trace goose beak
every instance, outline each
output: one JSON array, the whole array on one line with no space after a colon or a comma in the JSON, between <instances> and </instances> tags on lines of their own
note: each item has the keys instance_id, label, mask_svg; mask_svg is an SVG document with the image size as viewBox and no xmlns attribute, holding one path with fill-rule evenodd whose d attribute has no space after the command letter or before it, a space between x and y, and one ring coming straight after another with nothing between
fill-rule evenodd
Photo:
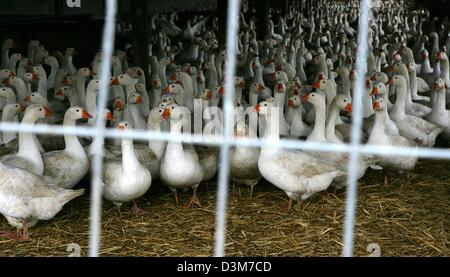
<instances>
[{"instance_id":1,"label":"goose beak","mask_svg":"<svg viewBox=\"0 0 450 277\"><path fill-rule=\"evenodd\" d=\"M162 117L165 119L169 119L171 115L170 109L166 108L165 108L162 114Z\"/></svg>"},{"instance_id":2,"label":"goose beak","mask_svg":"<svg viewBox=\"0 0 450 277\"><path fill-rule=\"evenodd\" d=\"M84 111L82 113L82 118L85 119L93 118L92 115L91 116L88 112Z\"/></svg>"},{"instance_id":3,"label":"goose beak","mask_svg":"<svg viewBox=\"0 0 450 277\"><path fill-rule=\"evenodd\" d=\"M308 102L309 98L309 94L307 94L303 96L302 95L301 100L304 102Z\"/></svg>"},{"instance_id":4,"label":"goose beak","mask_svg":"<svg viewBox=\"0 0 450 277\"><path fill-rule=\"evenodd\" d=\"M142 98L141 96L136 96L136 104L142 104L143 103Z\"/></svg>"},{"instance_id":5,"label":"goose beak","mask_svg":"<svg viewBox=\"0 0 450 277\"><path fill-rule=\"evenodd\" d=\"M95 72L90 69L89 70L89 76L92 76L90 77L97 75Z\"/></svg>"},{"instance_id":6,"label":"goose beak","mask_svg":"<svg viewBox=\"0 0 450 277\"><path fill-rule=\"evenodd\" d=\"M392 78L390 80L389 78L388 84L390 85L394 85L394 82Z\"/></svg>"},{"instance_id":7,"label":"goose beak","mask_svg":"<svg viewBox=\"0 0 450 277\"><path fill-rule=\"evenodd\" d=\"M14 77L16 75L12 72L10 72L8 77Z\"/></svg>"},{"instance_id":8,"label":"goose beak","mask_svg":"<svg viewBox=\"0 0 450 277\"><path fill-rule=\"evenodd\" d=\"M38 80L38 78L37 74L33 73L32 76L32 80L34 81Z\"/></svg>"},{"instance_id":9,"label":"goose beak","mask_svg":"<svg viewBox=\"0 0 450 277\"><path fill-rule=\"evenodd\" d=\"M111 83L111 85L120 85L119 80L117 77L115 78L114 79Z\"/></svg>"},{"instance_id":10,"label":"goose beak","mask_svg":"<svg viewBox=\"0 0 450 277\"><path fill-rule=\"evenodd\" d=\"M225 92L223 87L220 87L218 91L218 94L221 96L223 96Z\"/></svg>"},{"instance_id":11,"label":"goose beak","mask_svg":"<svg viewBox=\"0 0 450 277\"><path fill-rule=\"evenodd\" d=\"M175 73L170 76L170 80L175 81L177 80L176 74Z\"/></svg>"},{"instance_id":12,"label":"goose beak","mask_svg":"<svg viewBox=\"0 0 450 277\"><path fill-rule=\"evenodd\" d=\"M139 68L136 72L137 76L140 77L145 74L144 73L141 69L140 70Z\"/></svg>"},{"instance_id":13,"label":"goose beak","mask_svg":"<svg viewBox=\"0 0 450 277\"><path fill-rule=\"evenodd\" d=\"M345 110L349 113L353 112L352 111L352 104L350 103L348 103L345 108Z\"/></svg>"},{"instance_id":14,"label":"goose beak","mask_svg":"<svg viewBox=\"0 0 450 277\"><path fill-rule=\"evenodd\" d=\"M9 86L10 85L9 80L10 79L7 79L3 81L3 83L5 86Z\"/></svg>"},{"instance_id":15,"label":"goose beak","mask_svg":"<svg viewBox=\"0 0 450 277\"><path fill-rule=\"evenodd\" d=\"M170 91L169 86L166 86L163 90L162 92L166 94L171 92Z\"/></svg>"},{"instance_id":16,"label":"goose beak","mask_svg":"<svg viewBox=\"0 0 450 277\"><path fill-rule=\"evenodd\" d=\"M370 95L371 96L377 95L379 92L378 87L373 87L371 92Z\"/></svg>"},{"instance_id":17,"label":"goose beak","mask_svg":"<svg viewBox=\"0 0 450 277\"><path fill-rule=\"evenodd\" d=\"M118 127L119 130L125 130L125 125L123 124L119 124Z\"/></svg>"},{"instance_id":18,"label":"goose beak","mask_svg":"<svg viewBox=\"0 0 450 277\"><path fill-rule=\"evenodd\" d=\"M53 114L52 110L45 106L44 105L45 117L49 117L53 115Z\"/></svg>"},{"instance_id":19,"label":"goose beak","mask_svg":"<svg viewBox=\"0 0 450 277\"><path fill-rule=\"evenodd\" d=\"M111 121L115 121L115 119L112 113L111 112L107 112L106 116L106 120Z\"/></svg>"},{"instance_id":20,"label":"goose beak","mask_svg":"<svg viewBox=\"0 0 450 277\"><path fill-rule=\"evenodd\" d=\"M376 109L377 110L381 108L380 102L376 101L374 102L373 103L373 109Z\"/></svg>"},{"instance_id":21,"label":"goose beak","mask_svg":"<svg viewBox=\"0 0 450 277\"><path fill-rule=\"evenodd\" d=\"M25 112L25 107L21 105L19 107L19 112Z\"/></svg>"},{"instance_id":22,"label":"goose beak","mask_svg":"<svg viewBox=\"0 0 450 277\"><path fill-rule=\"evenodd\" d=\"M263 85L259 84L258 85L258 91L260 91L261 92L265 90L265 87Z\"/></svg>"},{"instance_id":23,"label":"goose beak","mask_svg":"<svg viewBox=\"0 0 450 277\"><path fill-rule=\"evenodd\" d=\"M293 100L288 100L288 107L294 107L294 105Z\"/></svg>"},{"instance_id":24,"label":"goose beak","mask_svg":"<svg viewBox=\"0 0 450 277\"><path fill-rule=\"evenodd\" d=\"M261 111L261 107L258 103L255 107L256 112L259 113Z\"/></svg>"},{"instance_id":25,"label":"goose beak","mask_svg":"<svg viewBox=\"0 0 450 277\"><path fill-rule=\"evenodd\" d=\"M118 111L123 109L123 103L120 101L116 101L114 104L114 109Z\"/></svg>"},{"instance_id":26,"label":"goose beak","mask_svg":"<svg viewBox=\"0 0 450 277\"><path fill-rule=\"evenodd\" d=\"M62 90L58 90L55 95L58 96L65 96L63 91Z\"/></svg>"},{"instance_id":27,"label":"goose beak","mask_svg":"<svg viewBox=\"0 0 450 277\"><path fill-rule=\"evenodd\" d=\"M30 102L31 101L31 97L30 96L26 96L23 101L26 102Z\"/></svg>"},{"instance_id":28,"label":"goose beak","mask_svg":"<svg viewBox=\"0 0 450 277\"><path fill-rule=\"evenodd\" d=\"M317 82L313 84L312 87L316 89L320 89L321 85L320 87L320 82Z\"/></svg>"}]
</instances>

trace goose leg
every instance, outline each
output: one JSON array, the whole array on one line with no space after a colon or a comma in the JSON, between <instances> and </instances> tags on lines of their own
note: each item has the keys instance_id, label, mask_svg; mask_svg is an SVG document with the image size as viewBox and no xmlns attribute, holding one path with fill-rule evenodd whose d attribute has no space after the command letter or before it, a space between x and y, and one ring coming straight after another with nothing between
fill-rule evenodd
<instances>
[{"instance_id":1,"label":"goose leg","mask_svg":"<svg viewBox=\"0 0 450 277\"><path fill-rule=\"evenodd\" d=\"M135 200L133 200L133 206L132 210L133 214L138 214L143 213L143 209L142 209L139 207L138 206Z\"/></svg>"},{"instance_id":2,"label":"goose leg","mask_svg":"<svg viewBox=\"0 0 450 277\"><path fill-rule=\"evenodd\" d=\"M384 177L384 184L386 187L389 183L388 177L386 174Z\"/></svg>"},{"instance_id":3,"label":"goose leg","mask_svg":"<svg viewBox=\"0 0 450 277\"><path fill-rule=\"evenodd\" d=\"M295 208L300 209L301 209L302 205L302 194L298 194L296 195L297 207Z\"/></svg>"},{"instance_id":4,"label":"goose leg","mask_svg":"<svg viewBox=\"0 0 450 277\"><path fill-rule=\"evenodd\" d=\"M23 226L22 239L24 240L28 240L29 238L28 226L28 222L25 220L23 220Z\"/></svg>"},{"instance_id":5,"label":"goose leg","mask_svg":"<svg viewBox=\"0 0 450 277\"><path fill-rule=\"evenodd\" d=\"M289 196L288 201L287 203L283 202L284 203L279 204L279 206L283 211L288 212L289 212L292 207L292 200Z\"/></svg>"},{"instance_id":6,"label":"goose leg","mask_svg":"<svg viewBox=\"0 0 450 277\"><path fill-rule=\"evenodd\" d=\"M176 205L180 204L179 203L179 201L177 191L175 188L173 191L172 189L172 191L174 195Z\"/></svg>"},{"instance_id":7,"label":"goose leg","mask_svg":"<svg viewBox=\"0 0 450 277\"><path fill-rule=\"evenodd\" d=\"M192 204L198 204L196 205L201 206L199 199L197 195L197 187L199 186L195 186L194 188L193 186L193 195L191 199L187 202L185 206L187 207L185 208L189 208Z\"/></svg>"},{"instance_id":8,"label":"goose leg","mask_svg":"<svg viewBox=\"0 0 450 277\"><path fill-rule=\"evenodd\" d=\"M250 193L250 198L252 198L254 186L257 184L253 184L252 186L251 184Z\"/></svg>"}]
</instances>

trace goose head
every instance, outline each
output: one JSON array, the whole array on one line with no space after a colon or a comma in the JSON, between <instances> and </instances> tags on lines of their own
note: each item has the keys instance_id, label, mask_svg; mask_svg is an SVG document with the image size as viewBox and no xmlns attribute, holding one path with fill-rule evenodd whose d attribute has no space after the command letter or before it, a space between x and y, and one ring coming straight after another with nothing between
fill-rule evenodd
<instances>
[{"instance_id":1,"label":"goose head","mask_svg":"<svg viewBox=\"0 0 450 277\"><path fill-rule=\"evenodd\" d=\"M255 106L255 111L258 113L262 115L269 115L270 112L272 107L274 107L273 101L267 101L267 98L266 100L261 102Z\"/></svg>"},{"instance_id":2,"label":"goose head","mask_svg":"<svg viewBox=\"0 0 450 277\"><path fill-rule=\"evenodd\" d=\"M331 105L335 105L336 106L340 109L349 113L353 112L352 111L352 103L350 98L342 94L338 94L333 100Z\"/></svg>"},{"instance_id":3,"label":"goose head","mask_svg":"<svg viewBox=\"0 0 450 277\"><path fill-rule=\"evenodd\" d=\"M288 107L293 108L298 108L301 104L301 100L299 95L294 95L290 97L288 101Z\"/></svg>"},{"instance_id":4,"label":"goose head","mask_svg":"<svg viewBox=\"0 0 450 277\"><path fill-rule=\"evenodd\" d=\"M197 76L198 75L198 71L196 67L194 66L190 66L187 70L187 72L192 78Z\"/></svg>"},{"instance_id":5,"label":"goose head","mask_svg":"<svg viewBox=\"0 0 450 277\"><path fill-rule=\"evenodd\" d=\"M317 92L312 92L302 96L301 100L304 102L309 102L315 106L313 107L325 106L325 97L321 94Z\"/></svg>"},{"instance_id":6,"label":"goose head","mask_svg":"<svg viewBox=\"0 0 450 277\"><path fill-rule=\"evenodd\" d=\"M200 98L203 100L208 101L212 99L213 95L211 90L207 88L204 88L202 92Z\"/></svg>"},{"instance_id":7,"label":"goose head","mask_svg":"<svg viewBox=\"0 0 450 277\"><path fill-rule=\"evenodd\" d=\"M65 52L65 56L73 56L78 54L78 53L74 48L70 47L66 49Z\"/></svg>"},{"instance_id":8,"label":"goose head","mask_svg":"<svg viewBox=\"0 0 450 277\"><path fill-rule=\"evenodd\" d=\"M163 93L168 94L166 93L170 93L176 95L182 94L184 91L183 92L183 88L180 84L176 83L174 83L167 86L163 89Z\"/></svg>"},{"instance_id":9,"label":"goose head","mask_svg":"<svg viewBox=\"0 0 450 277\"><path fill-rule=\"evenodd\" d=\"M168 105L174 103L175 100L174 99L171 95L166 95L168 94L161 96L161 101L160 105L165 105L163 106Z\"/></svg>"},{"instance_id":10,"label":"goose head","mask_svg":"<svg viewBox=\"0 0 450 277\"><path fill-rule=\"evenodd\" d=\"M386 84L387 83L389 79L386 73L382 72L378 72L371 76L373 77L369 78L373 81L381 82Z\"/></svg>"},{"instance_id":11,"label":"goose head","mask_svg":"<svg viewBox=\"0 0 450 277\"><path fill-rule=\"evenodd\" d=\"M376 82L378 83L374 84L370 93L370 96L382 95L386 93L386 87L384 83L382 82Z\"/></svg>"},{"instance_id":12,"label":"goose head","mask_svg":"<svg viewBox=\"0 0 450 277\"><path fill-rule=\"evenodd\" d=\"M3 80L8 78L12 76L15 76L14 73L13 73L8 69L4 69L0 70L0 79Z\"/></svg>"},{"instance_id":13,"label":"goose head","mask_svg":"<svg viewBox=\"0 0 450 277\"><path fill-rule=\"evenodd\" d=\"M139 94L143 95L141 94L146 94L147 92L147 91L144 84L140 83L139 83L135 85L136 90Z\"/></svg>"},{"instance_id":14,"label":"goose head","mask_svg":"<svg viewBox=\"0 0 450 277\"><path fill-rule=\"evenodd\" d=\"M372 104L373 105L373 109L375 112L384 111L386 108L386 104L382 98L377 98L379 99L375 99Z\"/></svg>"},{"instance_id":15,"label":"goose head","mask_svg":"<svg viewBox=\"0 0 450 277\"><path fill-rule=\"evenodd\" d=\"M5 106L3 109L3 113L9 118L14 118L17 114L22 113L25 111L25 107L17 103L14 103L6 105Z\"/></svg>"},{"instance_id":16,"label":"goose head","mask_svg":"<svg viewBox=\"0 0 450 277\"><path fill-rule=\"evenodd\" d=\"M67 97L71 96L74 92L71 86L62 86L55 94L55 96L67 96Z\"/></svg>"},{"instance_id":17,"label":"goose head","mask_svg":"<svg viewBox=\"0 0 450 277\"><path fill-rule=\"evenodd\" d=\"M120 123L119 121L117 128L120 130L124 131L128 130L132 130L131 124L126 121L121 121Z\"/></svg>"},{"instance_id":18,"label":"goose head","mask_svg":"<svg viewBox=\"0 0 450 277\"><path fill-rule=\"evenodd\" d=\"M448 61L448 58L445 52L441 51L442 52L437 53L435 58L437 62L438 61L441 61L447 59Z\"/></svg>"},{"instance_id":19,"label":"goose head","mask_svg":"<svg viewBox=\"0 0 450 277\"><path fill-rule=\"evenodd\" d=\"M128 104L132 104L137 105L142 104L142 98L139 93L135 92L134 92L130 94L128 98Z\"/></svg>"},{"instance_id":20,"label":"goose head","mask_svg":"<svg viewBox=\"0 0 450 277\"><path fill-rule=\"evenodd\" d=\"M233 83L234 87L238 87L243 88L245 87L245 82L243 77L239 77L235 76L233 80Z\"/></svg>"},{"instance_id":21,"label":"goose head","mask_svg":"<svg viewBox=\"0 0 450 277\"><path fill-rule=\"evenodd\" d=\"M444 94L447 88L447 86L442 78L438 78L433 84L432 89L437 92L444 92Z\"/></svg>"},{"instance_id":22,"label":"goose head","mask_svg":"<svg viewBox=\"0 0 450 277\"><path fill-rule=\"evenodd\" d=\"M124 86L133 85L137 83L139 81L136 79L131 77L129 74L126 73L118 75L116 78L115 77L111 83L111 85L117 85Z\"/></svg>"},{"instance_id":23,"label":"goose head","mask_svg":"<svg viewBox=\"0 0 450 277\"><path fill-rule=\"evenodd\" d=\"M79 119L87 119L92 118L92 114L91 116L87 111L83 110L83 108L79 107L70 107L66 112L64 117L64 121L68 121L67 120L74 122Z\"/></svg>"},{"instance_id":24,"label":"goose head","mask_svg":"<svg viewBox=\"0 0 450 277\"><path fill-rule=\"evenodd\" d=\"M286 86L283 81L277 81L276 85L275 83L274 91L278 93L285 93L286 91Z\"/></svg>"},{"instance_id":25,"label":"goose head","mask_svg":"<svg viewBox=\"0 0 450 277\"><path fill-rule=\"evenodd\" d=\"M202 84L206 83L205 82L205 77L203 71L200 70L198 73L196 78L197 82L197 83Z\"/></svg>"},{"instance_id":26,"label":"goose head","mask_svg":"<svg viewBox=\"0 0 450 277\"><path fill-rule=\"evenodd\" d=\"M5 49L10 49L18 47L13 40L14 39L5 39L2 45L2 48Z\"/></svg>"},{"instance_id":27,"label":"goose head","mask_svg":"<svg viewBox=\"0 0 450 277\"><path fill-rule=\"evenodd\" d=\"M86 67L84 67L79 69L78 68L77 74L78 76L83 78L91 76L91 77L96 75L97 74L90 69Z\"/></svg>"},{"instance_id":28,"label":"goose head","mask_svg":"<svg viewBox=\"0 0 450 277\"><path fill-rule=\"evenodd\" d=\"M259 83L254 83L250 86L250 90L249 92L250 94L261 93L265 91L266 87L263 85Z\"/></svg>"},{"instance_id":29,"label":"goose head","mask_svg":"<svg viewBox=\"0 0 450 277\"><path fill-rule=\"evenodd\" d=\"M152 87L155 89L161 89L162 83L161 84L161 79L159 77L155 77L152 81Z\"/></svg>"},{"instance_id":30,"label":"goose head","mask_svg":"<svg viewBox=\"0 0 450 277\"><path fill-rule=\"evenodd\" d=\"M54 113L46 106L38 104L34 104L27 107L25 113L23 120L25 120L28 122L34 122L40 119L43 119L47 117L51 117Z\"/></svg>"},{"instance_id":31,"label":"goose head","mask_svg":"<svg viewBox=\"0 0 450 277\"><path fill-rule=\"evenodd\" d=\"M115 111L120 111L124 110L124 103L122 99L123 98L118 97L117 96L114 100L113 106Z\"/></svg>"},{"instance_id":32,"label":"goose head","mask_svg":"<svg viewBox=\"0 0 450 277\"><path fill-rule=\"evenodd\" d=\"M389 85L392 85L398 87L402 86L406 87L406 81L404 77L400 75L396 75L389 79Z\"/></svg>"},{"instance_id":33,"label":"goose head","mask_svg":"<svg viewBox=\"0 0 450 277\"><path fill-rule=\"evenodd\" d=\"M13 89L9 87L1 87L0 90L0 97L3 97L7 99L11 102L16 102L16 97Z\"/></svg>"},{"instance_id":34,"label":"goose head","mask_svg":"<svg viewBox=\"0 0 450 277\"><path fill-rule=\"evenodd\" d=\"M48 105L48 100L39 93L38 92L34 92L27 96L25 97L23 101L27 103L28 102L32 104L38 104L46 106Z\"/></svg>"},{"instance_id":35,"label":"goose head","mask_svg":"<svg viewBox=\"0 0 450 277\"><path fill-rule=\"evenodd\" d=\"M330 92L336 89L334 87L333 82L327 79L322 79L312 85L313 88L321 90L325 92Z\"/></svg>"}]
</instances>

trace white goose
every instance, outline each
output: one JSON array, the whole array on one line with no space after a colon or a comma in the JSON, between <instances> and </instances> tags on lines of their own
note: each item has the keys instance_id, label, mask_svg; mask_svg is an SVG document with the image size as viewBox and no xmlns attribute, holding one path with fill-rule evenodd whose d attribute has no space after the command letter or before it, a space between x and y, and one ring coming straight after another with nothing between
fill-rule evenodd
<instances>
[{"instance_id":1,"label":"white goose","mask_svg":"<svg viewBox=\"0 0 450 277\"><path fill-rule=\"evenodd\" d=\"M0 157L0 161L6 164L10 165L27 170L34 173L38 175L43 175L44 167L41 155L32 133L20 132L19 135L19 145L18 152L14 154L7 155ZM41 105L32 105L27 108L23 119L21 124L34 124L38 120L53 115L50 109Z\"/></svg>"},{"instance_id":2,"label":"white goose","mask_svg":"<svg viewBox=\"0 0 450 277\"><path fill-rule=\"evenodd\" d=\"M205 171L200 163L199 158L193 147L188 146L184 147L181 142L170 141L167 145L164 157L161 162L160 173L160 179L171 189L174 194L176 203L178 203L177 189L183 189L192 188L194 192L192 197L187 205L189 206L194 203L199 205L200 203L196 192L200 183L204 179ZM166 108L163 114L165 118L170 118L170 131L173 136L181 135L181 130L187 118L188 109L173 104Z\"/></svg>"},{"instance_id":3,"label":"white goose","mask_svg":"<svg viewBox=\"0 0 450 277\"><path fill-rule=\"evenodd\" d=\"M0 162L0 174L3 178L0 178L0 213L5 216L9 224L18 229L17 233L11 237L17 239L29 239L28 228L33 226L40 220L48 220L53 218L62 208L68 202L84 193L84 189L75 190L63 189L54 186L53 182L47 178L35 174L26 170ZM19 229L24 229L21 235Z\"/></svg>"},{"instance_id":4,"label":"white goose","mask_svg":"<svg viewBox=\"0 0 450 277\"><path fill-rule=\"evenodd\" d=\"M272 108L274 103L264 101L256 106L257 112L265 116L267 124L265 134L265 138L272 140L273 142L271 147L262 148L258 161L258 167L263 177L270 182L284 191L289 198L288 207L289 210L292 204L292 200L297 200L299 204L303 200L320 191L326 190L334 179L339 176L345 175L345 172L337 169L335 165L322 160L317 159L301 151L293 151L283 150L279 144L279 136L277 128L278 119L276 117L277 113Z\"/></svg>"},{"instance_id":5,"label":"white goose","mask_svg":"<svg viewBox=\"0 0 450 277\"><path fill-rule=\"evenodd\" d=\"M44 164L44 175L52 177L59 187L66 188L72 188L87 174L89 167L89 160L77 136L73 135L64 135L65 145L65 149L55 151L47 152L42 155L42 159ZM71 107L66 111L63 126L75 126L78 119L87 119L93 117L80 107Z\"/></svg>"},{"instance_id":6,"label":"white goose","mask_svg":"<svg viewBox=\"0 0 450 277\"><path fill-rule=\"evenodd\" d=\"M408 98L406 81L404 77L400 75L396 75L389 80L389 84L396 87L397 97L396 101L389 115L397 125L400 134L408 139L417 141L424 146L433 146L436 138L444 129L419 117L405 113L406 98Z\"/></svg>"},{"instance_id":7,"label":"white goose","mask_svg":"<svg viewBox=\"0 0 450 277\"><path fill-rule=\"evenodd\" d=\"M122 155L121 160L106 160L103 171L103 184L104 182L103 193L104 197L119 207L123 204L134 200L144 195L151 186L152 177L150 171L143 166L136 157L132 139L123 138L121 143L122 151ZM125 120L118 125L119 130L131 130L131 126ZM139 209L134 201L133 211L138 213Z\"/></svg>"}]
</instances>

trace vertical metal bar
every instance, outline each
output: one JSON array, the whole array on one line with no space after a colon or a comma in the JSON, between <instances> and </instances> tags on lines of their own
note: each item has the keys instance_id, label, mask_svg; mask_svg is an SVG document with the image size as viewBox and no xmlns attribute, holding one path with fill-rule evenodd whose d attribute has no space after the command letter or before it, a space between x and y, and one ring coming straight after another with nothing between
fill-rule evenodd
<instances>
[{"instance_id":1,"label":"vertical metal bar","mask_svg":"<svg viewBox=\"0 0 450 277\"><path fill-rule=\"evenodd\" d=\"M225 80L224 114L224 131L223 135L225 138L231 136L233 132L233 113L234 107L233 103L234 95L233 78L235 73L237 40L238 22L239 0L230 0L228 4L228 10L227 47L226 51L227 55L226 63ZM215 229L215 257L223 257L225 254L225 250L226 220L228 193L229 169L229 151L230 145L226 143L221 146L221 151L217 198Z\"/></svg>"},{"instance_id":2,"label":"vertical metal bar","mask_svg":"<svg viewBox=\"0 0 450 277\"><path fill-rule=\"evenodd\" d=\"M348 257L352 256L354 235L354 230L355 212L357 192L357 170L360 147L362 116L362 94L364 90L364 86L366 70L367 51L368 47L367 43L368 39L369 17L369 0L361 0L360 5L360 13L358 33L357 66L356 64L357 76L352 103L354 111L353 116L353 121L351 133L350 157L348 166L346 198L344 234L344 241L343 256Z\"/></svg>"},{"instance_id":3,"label":"vertical metal bar","mask_svg":"<svg viewBox=\"0 0 450 277\"><path fill-rule=\"evenodd\" d=\"M102 189L102 182L101 178L102 174L103 158L104 129L105 123L105 112L110 76L111 58L114 48L115 26L115 20L117 5L116 0L106 0L106 16L103 30L102 49L103 56L100 71L100 83L99 92L98 111L95 126L94 139L92 148L94 152L92 167L92 172L90 218L89 257L97 257L99 254L100 241L101 221Z\"/></svg>"}]
</instances>

